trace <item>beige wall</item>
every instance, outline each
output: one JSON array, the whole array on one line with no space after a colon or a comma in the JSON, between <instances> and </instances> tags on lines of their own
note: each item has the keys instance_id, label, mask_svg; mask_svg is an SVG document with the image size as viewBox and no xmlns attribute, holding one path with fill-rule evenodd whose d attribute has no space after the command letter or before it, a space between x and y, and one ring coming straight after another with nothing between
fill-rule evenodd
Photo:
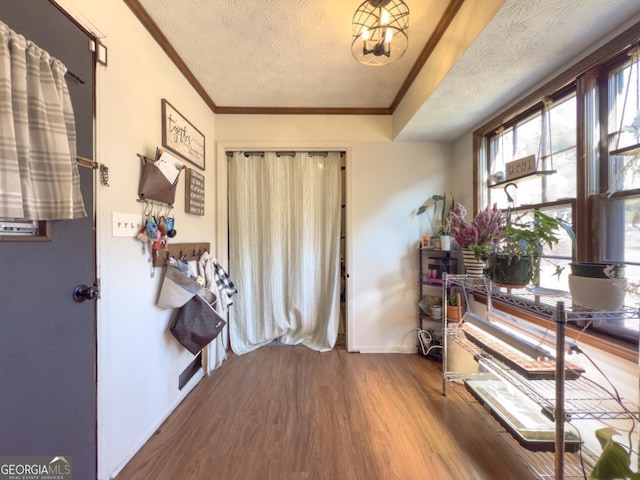
<instances>
[{"instance_id":1,"label":"beige wall","mask_svg":"<svg viewBox=\"0 0 640 480\"><path fill-rule=\"evenodd\" d=\"M417 258L416 249L421 230L427 228L423 218L415 218L415 210L427 197L445 190L447 166L452 158L450 145L431 143L399 143L391 141L391 119L384 116L256 116L217 115L216 120L216 136L218 143L218 194L219 198L218 237L221 246L226 238L226 210L223 206L226 196L226 161L219 162L225 150L257 148L308 149L334 149L347 151L347 270L349 274L347 285L347 338L349 350L364 352L415 352L417 319Z\"/></svg>"}]
</instances>

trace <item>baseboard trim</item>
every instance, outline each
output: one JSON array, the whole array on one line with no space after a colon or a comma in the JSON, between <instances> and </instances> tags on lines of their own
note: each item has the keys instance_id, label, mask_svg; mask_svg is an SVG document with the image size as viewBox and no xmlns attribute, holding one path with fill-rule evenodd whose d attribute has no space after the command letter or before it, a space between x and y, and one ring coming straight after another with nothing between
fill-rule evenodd
<instances>
[{"instance_id":1,"label":"baseboard trim","mask_svg":"<svg viewBox=\"0 0 640 480\"><path fill-rule=\"evenodd\" d=\"M353 351L357 351L360 353L393 353L412 354L416 354L417 352L416 346L355 346Z\"/></svg>"}]
</instances>

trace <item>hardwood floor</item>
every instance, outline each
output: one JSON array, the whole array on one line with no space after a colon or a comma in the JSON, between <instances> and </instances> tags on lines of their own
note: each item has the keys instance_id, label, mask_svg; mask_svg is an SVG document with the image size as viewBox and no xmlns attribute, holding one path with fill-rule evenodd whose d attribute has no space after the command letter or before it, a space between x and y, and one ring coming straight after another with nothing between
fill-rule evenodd
<instances>
[{"instance_id":1,"label":"hardwood floor","mask_svg":"<svg viewBox=\"0 0 640 480\"><path fill-rule=\"evenodd\" d=\"M265 347L249 354L232 357L197 386L118 476L116 480L343 480L423 480L428 479L449 480L528 480L534 478L520 458L516 457L505 440L455 392L441 396L440 365L415 355L389 354L349 354L342 348L320 354L303 347Z\"/></svg>"}]
</instances>

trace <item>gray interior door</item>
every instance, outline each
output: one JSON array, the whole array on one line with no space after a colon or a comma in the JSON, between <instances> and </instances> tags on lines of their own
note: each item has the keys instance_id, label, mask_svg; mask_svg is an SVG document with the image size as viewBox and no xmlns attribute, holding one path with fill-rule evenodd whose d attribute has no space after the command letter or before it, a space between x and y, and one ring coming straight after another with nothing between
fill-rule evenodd
<instances>
[{"instance_id":1,"label":"gray interior door","mask_svg":"<svg viewBox=\"0 0 640 480\"><path fill-rule=\"evenodd\" d=\"M93 285L95 278L95 262L93 170L81 168L81 186L88 219L52 222L51 242L0 242L0 456L64 456L71 459L74 479L96 479L96 358L95 301L77 303L71 296L77 284ZM76 117L78 155L93 159L94 60L88 46L90 38L48 0L0 0L0 20L62 61L83 83L67 74L67 78Z\"/></svg>"}]
</instances>

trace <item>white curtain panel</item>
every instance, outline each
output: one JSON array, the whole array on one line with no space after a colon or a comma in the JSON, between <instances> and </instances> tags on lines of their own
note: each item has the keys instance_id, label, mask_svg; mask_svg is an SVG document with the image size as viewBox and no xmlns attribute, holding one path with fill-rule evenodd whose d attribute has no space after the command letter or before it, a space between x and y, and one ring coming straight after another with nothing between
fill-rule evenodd
<instances>
[{"instance_id":1,"label":"white curtain panel","mask_svg":"<svg viewBox=\"0 0 640 480\"><path fill-rule=\"evenodd\" d=\"M73 109L65 78L66 68L62 63L34 44L11 30L6 24L0 22L0 217L36 220L74 219L86 216L80 190L79 176L76 161L76 136Z\"/></svg>"},{"instance_id":2,"label":"white curtain panel","mask_svg":"<svg viewBox=\"0 0 640 480\"><path fill-rule=\"evenodd\" d=\"M287 155L277 156L275 152L265 152L264 157L235 152L229 160L229 226L230 274L239 292L231 309L230 336L232 350L237 354L244 354L276 340L287 345L301 344L318 351L332 350L337 338L339 315L339 288L341 197L341 161L339 152L331 152L325 157L297 151L294 157Z\"/></svg>"}]
</instances>

